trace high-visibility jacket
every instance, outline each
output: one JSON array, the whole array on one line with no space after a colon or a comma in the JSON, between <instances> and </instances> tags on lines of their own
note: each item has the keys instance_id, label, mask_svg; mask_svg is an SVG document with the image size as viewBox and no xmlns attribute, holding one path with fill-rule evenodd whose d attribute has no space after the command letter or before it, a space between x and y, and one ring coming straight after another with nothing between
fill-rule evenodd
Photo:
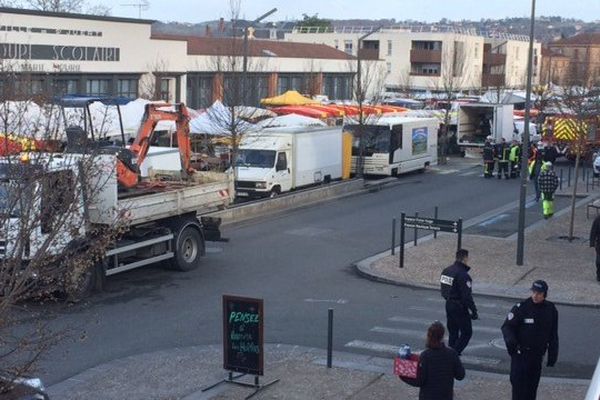
<instances>
[{"instance_id":1,"label":"high-visibility jacket","mask_svg":"<svg viewBox=\"0 0 600 400\"><path fill-rule=\"evenodd\" d=\"M520 146L518 145L514 145L510 148L510 152L509 159L512 163L515 163L519 161L520 155Z\"/></svg>"}]
</instances>

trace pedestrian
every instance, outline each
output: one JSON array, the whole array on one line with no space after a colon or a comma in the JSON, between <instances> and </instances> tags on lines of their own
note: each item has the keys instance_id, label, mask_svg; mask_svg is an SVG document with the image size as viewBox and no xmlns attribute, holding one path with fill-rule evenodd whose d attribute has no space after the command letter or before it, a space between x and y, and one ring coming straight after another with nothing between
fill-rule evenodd
<instances>
[{"instance_id":1,"label":"pedestrian","mask_svg":"<svg viewBox=\"0 0 600 400\"><path fill-rule=\"evenodd\" d=\"M510 177L515 178L519 176L521 160L521 145L517 140L513 140L510 150L509 160L510 162Z\"/></svg>"},{"instance_id":2,"label":"pedestrian","mask_svg":"<svg viewBox=\"0 0 600 400\"><path fill-rule=\"evenodd\" d=\"M461 380L465 378L465 369L456 351L451 348L446 347L443 341L445 330L442 322L436 321L427 330L426 349L420 354L419 363L417 371L417 378L407 378L401 377L400 379L409 384L420 388L419 395L419 400L453 400L453 395L454 379Z\"/></svg>"},{"instance_id":3,"label":"pedestrian","mask_svg":"<svg viewBox=\"0 0 600 400\"><path fill-rule=\"evenodd\" d=\"M510 148L506 142L506 138L502 138L500 142L496 146L495 150L496 156L498 160L498 171L497 178L500 179L502 178L502 175L504 175L505 179L509 179L509 166Z\"/></svg>"},{"instance_id":4,"label":"pedestrian","mask_svg":"<svg viewBox=\"0 0 600 400\"><path fill-rule=\"evenodd\" d=\"M535 200L536 202L540 200L541 194L539 187L538 181L539 173L540 173L542 160L540 151L537 149L537 145L534 143L532 143L529 151L528 162L528 166L529 178L534 182L535 194Z\"/></svg>"},{"instance_id":5,"label":"pedestrian","mask_svg":"<svg viewBox=\"0 0 600 400\"><path fill-rule=\"evenodd\" d=\"M546 220L554 215L554 207L553 200L554 194L559 185L559 180L554 170L551 162L544 162L541 167L541 171L538 178L538 183L542 196L542 203L543 215Z\"/></svg>"},{"instance_id":6,"label":"pedestrian","mask_svg":"<svg viewBox=\"0 0 600 400\"><path fill-rule=\"evenodd\" d=\"M591 229L590 234L590 247L594 247L596 252L596 271L597 281L600 282L600 215L594 219Z\"/></svg>"},{"instance_id":7,"label":"pedestrian","mask_svg":"<svg viewBox=\"0 0 600 400\"><path fill-rule=\"evenodd\" d=\"M477 320L478 316L477 309L472 296L472 280L468 272L471 268L467 265L469 252L464 249L459 249L456 253L456 259L455 263L444 269L440 278L441 293L446 302L447 327L449 332L448 345L456 350L460 356L468 343L472 335L472 324L471 320Z\"/></svg>"},{"instance_id":8,"label":"pedestrian","mask_svg":"<svg viewBox=\"0 0 600 400\"><path fill-rule=\"evenodd\" d=\"M484 178L490 178L493 176L494 164L494 147L492 146L491 139L487 137L482 151L484 167Z\"/></svg>"},{"instance_id":9,"label":"pedestrian","mask_svg":"<svg viewBox=\"0 0 600 400\"><path fill-rule=\"evenodd\" d=\"M547 283L542 280L536 280L531 287L532 294L529 298L513 306L502 326L502 331L508 353L511 357L511 364L510 379L512 387L512 400L535 400L539 383L544 355L548 351L547 366L552 368L557 361L559 345L558 332L558 312L554 304L546 300L548 289Z\"/></svg>"}]
</instances>

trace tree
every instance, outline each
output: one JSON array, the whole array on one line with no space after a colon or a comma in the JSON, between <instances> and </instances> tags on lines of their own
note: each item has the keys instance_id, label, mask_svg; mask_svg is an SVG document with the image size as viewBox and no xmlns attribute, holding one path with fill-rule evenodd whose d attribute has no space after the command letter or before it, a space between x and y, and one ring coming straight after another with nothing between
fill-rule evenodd
<instances>
[{"instance_id":1,"label":"tree","mask_svg":"<svg viewBox=\"0 0 600 400\"><path fill-rule=\"evenodd\" d=\"M42 11L59 12L64 12L77 13L82 11L85 4L85 0L25 0L25 5L30 7L30 8Z\"/></svg>"},{"instance_id":2,"label":"tree","mask_svg":"<svg viewBox=\"0 0 600 400\"><path fill-rule=\"evenodd\" d=\"M32 374L36 369L36 362L54 345L69 336L69 329L54 330L27 305L31 298L42 300L64 299L64 293L72 299L79 299L97 284L103 255L108 247L120 233L124 226L118 220L112 227L96 227L87 222L86 213L90 203L107 182L111 169L99 168L99 159L95 152L77 153L57 153L63 138L64 126L56 105L48 101L54 94L52 90L40 91L27 74L6 62L2 64L0 98L0 179L0 375L0 394L10 390L16 378ZM77 118L69 118L73 123Z\"/></svg>"},{"instance_id":3,"label":"tree","mask_svg":"<svg viewBox=\"0 0 600 400\"><path fill-rule=\"evenodd\" d=\"M573 240L576 198L580 165L583 157L587 155L589 148L589 138L595 139L600 132L600 91L597 87L600 83L600 76L595 70L588 68L584 64L572 66L566 85L561 87L562 95L557 97L554 102L556 108L569 120L571 128L575 136L570 145L570 152L575 155L574 179L570 210L569 229L568 234L569 240Z\"/></svg>"},{"instance_id":4,"label":"tree","mask_svg":"<svg viewBox=\"0 0 600 400\"><path fill-rule=\"evenodd\" d=\"M473 78L471 67L468 62L471 58L472 46L466 46L464 42L455 41L452 43L444 43L442 50L440 70L440 74L433 84L436 93L437 99L448 103L444 110L443 121L440 131L439 140L439 145L440 163L445 165L447 158L449 141L448 134L448 127L450 126L452 113L452 103L457 100L460 93L464 88Z\"/></svg>"},{"instance_id":5,"label":"tree","mask_svg":"<svg viewBox=\"0 0 600 400\"><path fill-rule=\"evenodd\" d=\"M353 100L357 102L358 106L359 112L354 122L356 122L356 129L354 133L355 138L355 142L358 141L358 155L356 167L356 172L358 177L362 178L364 173L364 157L366 142L366 125L376 124L377 120L377 115L372 114L368 116L365 107L367 103L376 104L380 102L381 96L384 92L386 71L384 66L378 59L363 59L363 55L364 51L361 47L361 41L359 38L358 53L357 61L349 61L350 70L354 70L353 64L356 63L356 80L353 86Z\"/></svg>"},{"instance_id":6,"label":"tree","mask_svg":"<svg viewBox=\"0 0 600 400\"><path fill-rule=\"evenodd\" d=\"M254 57L250 57L253 53L253 40L249 40L247 49L243 40L236 37L236 33L240 28L235 22L239 20L240 10L240 0L230 0L229 6L232 24L232 34L230 38L223 39L219 54L213 57L210 62L213 70L218 78L217 91L222 94L222 107L217 104L210 108L207 114L213 129L213 133L222 136L229 147L229 157L235 179L237 175L235 164L238 157L240 144L244 136L249 132L254 130L253 126L245 121L253 119L253 109L244 107L250 105L251 99L257 96L266 89L267 79L261 74L262 66Z\"/></svg>"},{"instance_id":7,"label":"tree","mask_svg":"<svg viewBox=\"0 0 600 400\"><path fill-rule=\"evenodd\" d=\"M311 16L302 13L303 18L297 24L297 26L309 27L330 28L331 26L331 20L324 19L318 18L318 13Z\"/></svg>"}]
</instances>

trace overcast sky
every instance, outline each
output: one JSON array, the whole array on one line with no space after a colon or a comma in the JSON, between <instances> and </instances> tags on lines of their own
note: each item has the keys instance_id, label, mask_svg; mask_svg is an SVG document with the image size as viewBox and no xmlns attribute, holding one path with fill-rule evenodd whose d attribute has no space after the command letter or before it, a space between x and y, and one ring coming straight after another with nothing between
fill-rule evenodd
<instances>
[{"instance_id":1,"label":"overcast sky","mask_svg":"<svg viewBox=\"0 0 600 400\"><path fill-rule=\"evenodd\" d=\"M477 20L485 18L521 17L530 15L530 1L526 0L362 0L299 0L295 1L271 0L241 0L241 15L247 19L254 19L273 8L278 8L278 12L267 20L299 19L303 13L310 15L318 13L319 17L339 19L365 18L369 19L392 18L399 20L410 19L422 21L439 21L442 17L454 20L466 19ZM166 21L191 22L193 23L230 17L229 0L149 0L150 5L149 9L141 12L142 18ZM557 15L581 19L587 21L600 20L600 0L537 0L537 15ZM113 16L138 17L138 8L124 5L139 3L143 0L105 0L101 2L111 7ZM101 3L96 0L90 0L89 3Z\"/></svg>"}]
</instances>

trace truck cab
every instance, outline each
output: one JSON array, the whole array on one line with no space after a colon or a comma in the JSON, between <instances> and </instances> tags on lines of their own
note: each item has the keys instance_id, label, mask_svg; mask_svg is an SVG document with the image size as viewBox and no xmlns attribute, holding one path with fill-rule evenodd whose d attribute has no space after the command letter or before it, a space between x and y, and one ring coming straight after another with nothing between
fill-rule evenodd
<instances>
[{"instance_id":1,"label":"truck cab","mask_svg":"<svg viewBox=\"0 0 600 400\"><path fill-rule=\"evenodd\" d=\"M292 189L292 144L288 137L284 136L268 135L270 136L248 136L242 141L236 162L237 177L235 184L237 197L272 197Z\"/></svg>"}]
</instances>

